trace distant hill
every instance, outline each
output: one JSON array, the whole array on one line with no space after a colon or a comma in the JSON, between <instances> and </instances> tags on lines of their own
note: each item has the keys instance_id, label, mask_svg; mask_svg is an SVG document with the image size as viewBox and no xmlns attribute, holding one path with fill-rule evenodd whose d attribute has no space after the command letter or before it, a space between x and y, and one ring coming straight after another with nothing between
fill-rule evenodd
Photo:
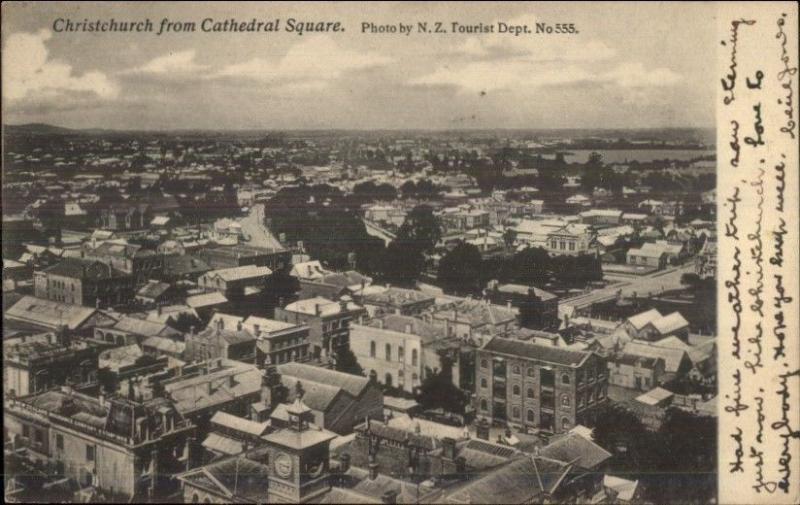
<instances>
[{"instance_id":1,"label":"distant hill","mask_svg":"<svg viewBox=\"0 0 800 505\"><path fill-rule=\"evenodd\" d=\"M3 129L6 134L46 135L63 134L74 134L80 131L67 128L41 123L28 123L26 124L19 124L13 125L9 124L3 125Z\"/></svg>"}]
</instances>

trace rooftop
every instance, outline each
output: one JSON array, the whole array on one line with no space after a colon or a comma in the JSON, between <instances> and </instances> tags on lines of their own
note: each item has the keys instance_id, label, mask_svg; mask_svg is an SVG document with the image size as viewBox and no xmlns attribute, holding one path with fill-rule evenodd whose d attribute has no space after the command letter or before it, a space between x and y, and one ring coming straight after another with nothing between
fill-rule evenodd
<instances>
[{"instance_id":1,"label":"rooftop","mask_svg":"<svg viewBox=\"0 0 800 505\"><path fill-rule=\"evenodd\" d=\"M525 341L515 340L498 337L494 337L483 346L482 350L488 351L505 355L515 358L533 359L565 366L576 367L584 363L593 353L537 344Z\"/></svg>"}]
</instances>

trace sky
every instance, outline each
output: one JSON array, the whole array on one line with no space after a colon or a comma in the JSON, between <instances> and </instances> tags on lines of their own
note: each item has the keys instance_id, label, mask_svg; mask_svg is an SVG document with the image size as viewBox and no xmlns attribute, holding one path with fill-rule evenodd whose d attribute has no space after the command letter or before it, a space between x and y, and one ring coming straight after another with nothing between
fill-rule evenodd
<instances>
[{"instance_id":1,"label":"sky","mask_svg":"<svg viewBox=\"0 0 800 505\"><path fill-rule=\"evenodd\" d=\"M2 72L3 124L41 122L76 128L151 129L381 129L604 128L714 127L715 7L708 3L619 2L563 3L330 3L286 4L146 2L114 3L71 2L33 3L2 3ZM55 33L53 23L58 18L75 20L151 20L158 31L162 19L200 22L204 19L280 20L283 28L289 18L305 21L341 21L344 33L201 33ZM373 34L360 32L363 21L381 25L425 23L493 24L573 23L579 34L522 35L496 34Z\"/></svg>"}]
</instances>

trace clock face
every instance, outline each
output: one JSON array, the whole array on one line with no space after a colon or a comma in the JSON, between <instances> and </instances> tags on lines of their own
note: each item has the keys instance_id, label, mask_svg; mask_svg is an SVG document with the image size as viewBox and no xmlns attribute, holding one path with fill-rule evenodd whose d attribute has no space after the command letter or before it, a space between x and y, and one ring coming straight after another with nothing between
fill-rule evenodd
<instances>
[{"instance_id":1,"label":"clock face","mask_svg":"<svg viewBox=\"0 0 800 505\"><path fill-rule=\"evenodd\" d=\"M288 454L284 453L278 453L275 458L274 465L275 470L278 476L287 479L291 476L293 464L292 459Z\"/></svg>"}]
</instances>

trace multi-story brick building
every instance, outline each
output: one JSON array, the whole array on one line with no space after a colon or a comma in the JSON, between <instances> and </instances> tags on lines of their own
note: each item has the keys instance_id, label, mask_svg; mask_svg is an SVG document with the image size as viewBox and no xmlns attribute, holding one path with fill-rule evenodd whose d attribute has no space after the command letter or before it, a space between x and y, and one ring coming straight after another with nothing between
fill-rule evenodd
<instances>
[{"instance_id":1,"label":"multi-story brick building","mask_svg":"<svg viewBox=\"0 0 800 505\"><path fill-rule=\"evenodd\" d=\"M554 347L499 337L495 337L477 351L476 368L476 408L479 416L497 421L559 433L569 430L577 424L591 425L597 408L607 400L608 373L605 359L595 353Z\"/></svg>"},{"instance_id":2,"label":"multi-story brick building","mask_svg":"<svg viewBox=\"0 0 800 505\"><path fill-rule=\"evenodd\" d=\"M43 270L34 272L34 290L37 297L70 304L99 307L108 307L128 303L134 296L134 279L131 275L112 266L98 261L91 261L74 258L65 258L60 262Z\"/></svg>"}]
</instances>

